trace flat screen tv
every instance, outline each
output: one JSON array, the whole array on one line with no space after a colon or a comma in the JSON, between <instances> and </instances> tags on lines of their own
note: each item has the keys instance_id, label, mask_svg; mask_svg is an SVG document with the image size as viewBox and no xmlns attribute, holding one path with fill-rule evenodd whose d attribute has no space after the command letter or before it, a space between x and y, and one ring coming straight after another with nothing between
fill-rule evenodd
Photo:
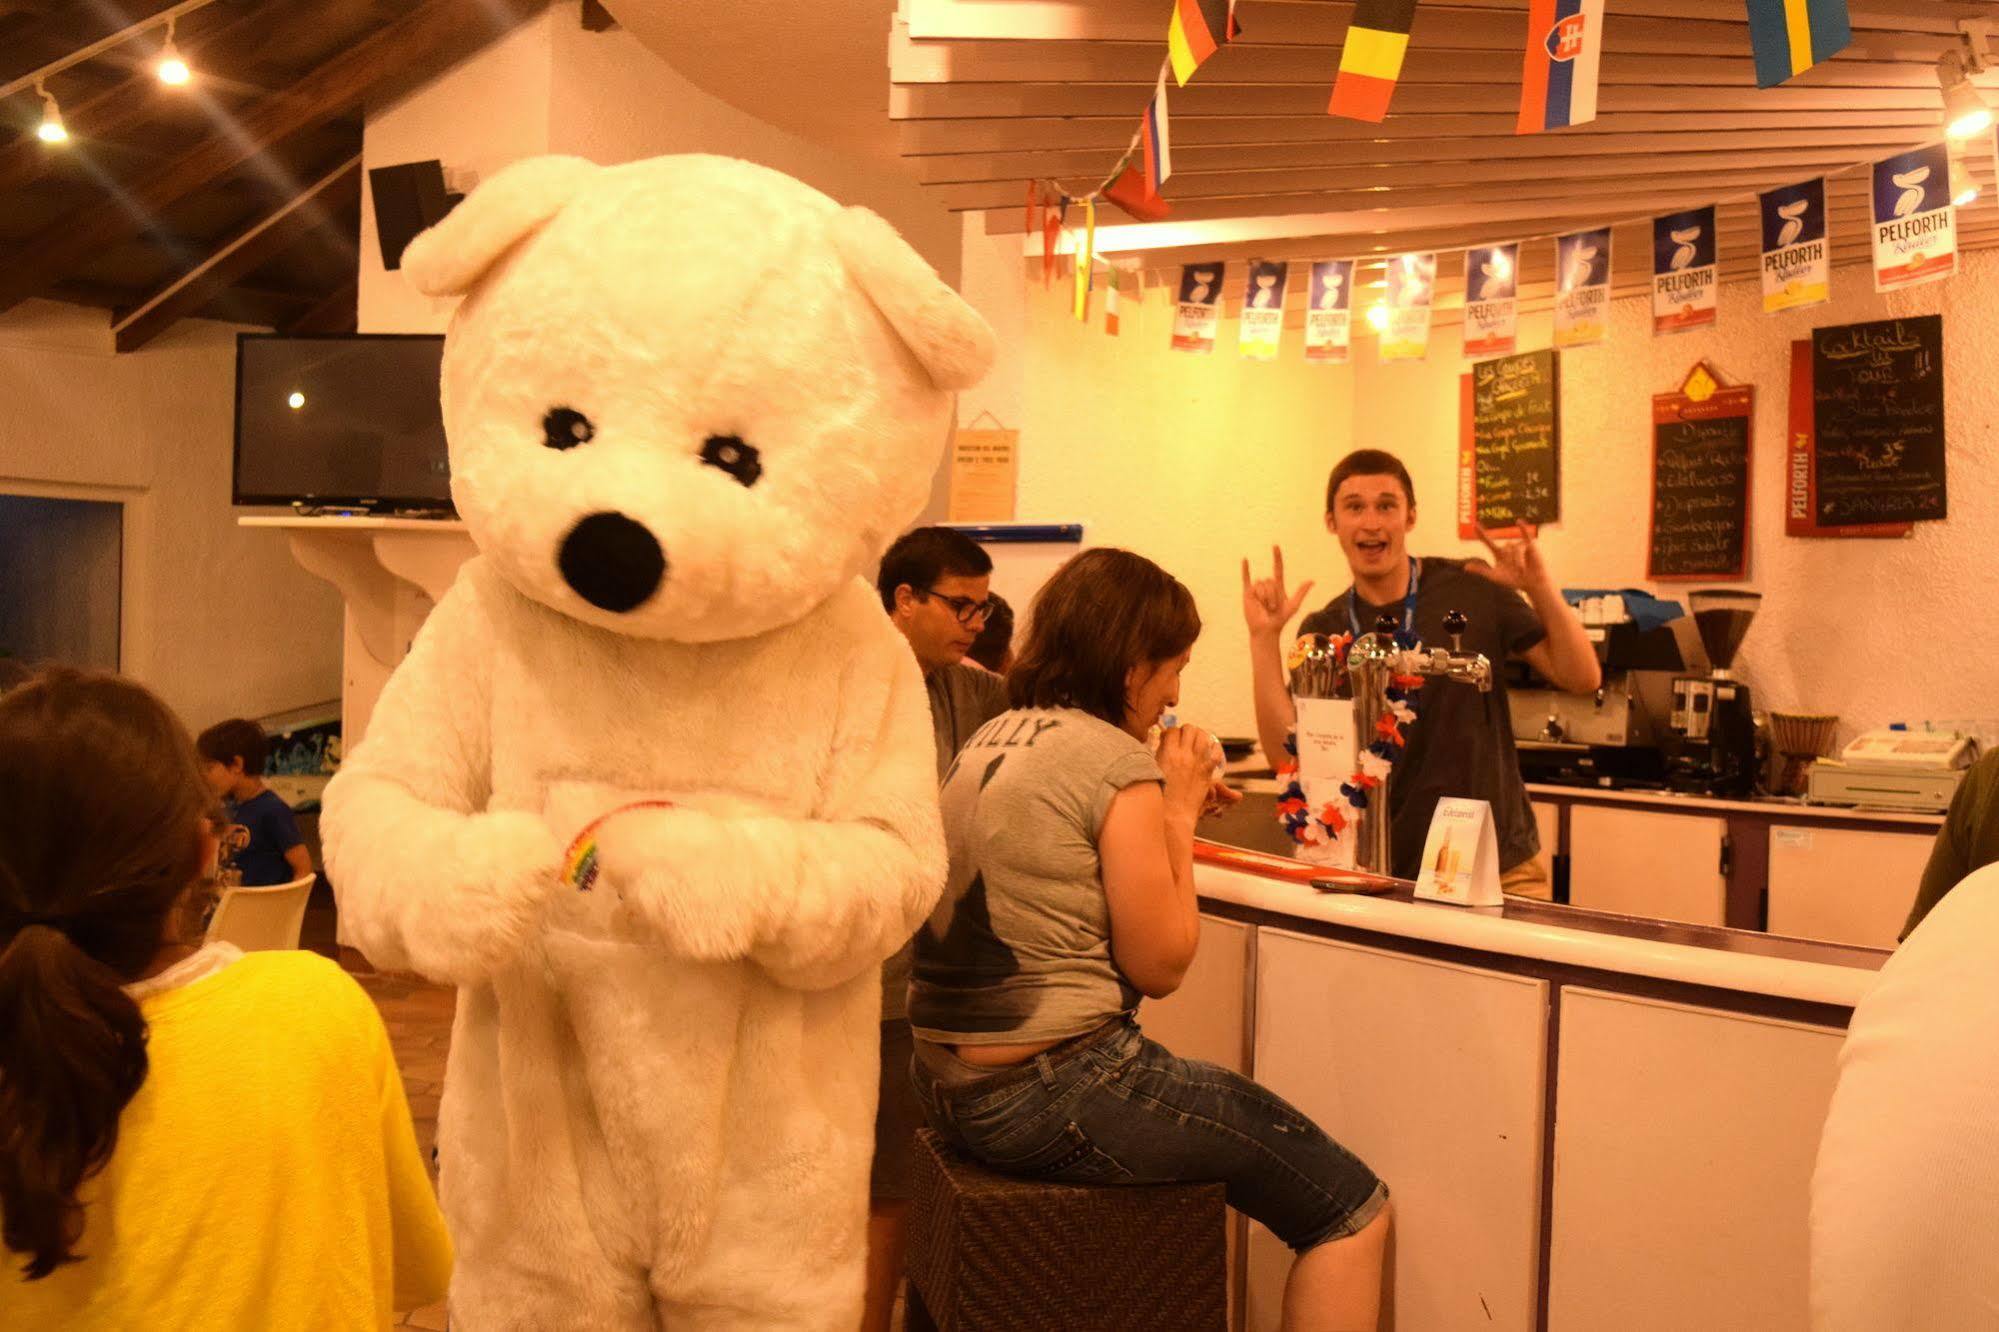
<instances>
[{"instance_id":1,"label":"flat screen tv","mask_svg":"<svg viewBox=\"0 0 1999 1332\"><path fill-rule=\"evenodd\" d=\"M238 334L232 498L237 505L295 504L339 508L439 510L450 508L448 457L438 398L442 335L363 335L301 336Z\"/></svg>"}]
</instances>

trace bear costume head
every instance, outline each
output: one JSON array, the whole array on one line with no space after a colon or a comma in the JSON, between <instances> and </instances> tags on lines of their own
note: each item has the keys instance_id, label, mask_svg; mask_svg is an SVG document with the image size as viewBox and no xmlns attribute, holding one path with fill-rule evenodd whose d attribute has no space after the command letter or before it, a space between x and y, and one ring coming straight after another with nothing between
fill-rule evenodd
<instances>
[{"instance_id":1,"label":"bear costume head","mask_svg":"<svg viewBox=\"0 0 1999 1332\"><path fill-rule=\"evenodd\" d=\"M427 295L463 295L446 339L441 388L455 503L481 553L521 594L585 623L640 637L702 642L751 637L800 619L859 574L871 573L888 543L921 512L949 426L955 391L978 381L995 355L990 328L884 221L762 166L692 154L603 167L570 156L527 159L496 174L404 252L403 271Z\"/></svg>"}]
</instances>

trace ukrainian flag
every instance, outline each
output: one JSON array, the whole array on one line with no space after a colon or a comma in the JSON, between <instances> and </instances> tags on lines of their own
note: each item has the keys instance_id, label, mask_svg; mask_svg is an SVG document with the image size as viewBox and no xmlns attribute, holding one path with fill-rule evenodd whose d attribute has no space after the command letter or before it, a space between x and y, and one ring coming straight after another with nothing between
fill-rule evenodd
<instances>
[{"instance_id":1,"label":"ukrainian flag","mask_svg":"<svg viewBox=\"0 0 1999 1332\"><path fill-rule=\"evenodd\" d=\"M1773 87L1837 54L1850 43L1852 34L1846 0L1746 0L1758 87Z\"/></svg>"},{"instance_id":2,"label":"ukrainian flag","mask_svg":"<svg viewBox=\"0 0 1999 1332\"><path fill-rule=\"evenodd\" d=\"M1417 0L1359 0L1342 48L1339 70L1328 108L1328 114L1375 123L1383 121L1402 66Z\"/></svg>"}]
</instances>

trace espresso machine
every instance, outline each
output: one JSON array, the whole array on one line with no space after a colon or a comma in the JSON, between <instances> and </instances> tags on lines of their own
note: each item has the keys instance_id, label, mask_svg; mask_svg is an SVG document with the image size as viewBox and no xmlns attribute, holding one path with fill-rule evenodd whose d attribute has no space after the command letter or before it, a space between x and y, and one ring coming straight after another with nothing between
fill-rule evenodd
<instances>
[{"instance_id":1,"label":"espresso machine","mask_svg":"<svg viewBox=\"0 0 1999 1332\"><path fill-rule=\"evenodd\" d=\"M1521 658L1507 662L1504 669L1515 747L1523 777L1530 783L1646 789L1664 788L1666 781L1665 741L1673 676L1686 672L1688 658L1670 624L1643 629L1629 619L1589 629L1602 671L1601 685L1593 695L1572 695L1554 687Z\"/></svg>"},{"instance_id":2,"label":"espresso machine","mask_svg":"<svg viewBox=\"0 0 1999 1332\"><path fill-rule=\"evenodd\" d=\"M1678 675L1673 681L1667 748L1669 783L1674 790L1725 797L1750 795L1757 778L1756 731L1749 688L1735 679L1731 669L1742 642L1760 606L1760 594L1744 591L1697 591L1688 596L1692 617L1711 669L1704 675Z\"/></svg>"}]
</instances>

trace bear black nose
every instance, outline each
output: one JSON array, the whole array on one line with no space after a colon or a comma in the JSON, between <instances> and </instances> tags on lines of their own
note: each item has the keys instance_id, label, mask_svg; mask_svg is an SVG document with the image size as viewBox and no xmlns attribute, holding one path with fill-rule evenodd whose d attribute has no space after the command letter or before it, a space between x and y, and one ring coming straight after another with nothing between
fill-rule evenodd
<instances>
[{"instance_id":1,"label":"bear black nose","mask_svg":"<svg viewBox=\"0 0 1999 1332\"><path fill-rule=\"evenodd\" d=\"M558 566L566 583L593 606L616 613L631 611L652 596L663 580L667 562L659 541L641 524L616 512L597 512L580 519L564 540L559 553Z\"/></svg>"}]
</instances>

